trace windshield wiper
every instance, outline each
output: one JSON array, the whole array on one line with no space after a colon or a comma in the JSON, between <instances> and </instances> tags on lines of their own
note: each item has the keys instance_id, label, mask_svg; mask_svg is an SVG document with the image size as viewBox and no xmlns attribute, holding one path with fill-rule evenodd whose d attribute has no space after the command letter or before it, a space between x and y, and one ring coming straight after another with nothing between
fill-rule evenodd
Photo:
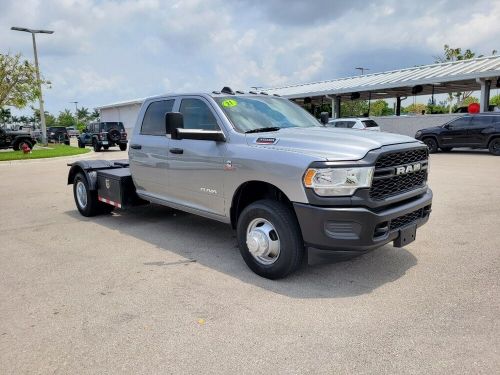
<instances>
[{"instance_id":1,"label":"windshield wiper","mask_svg":"<svg viewBox=\"0 0 500 375\"><path fill-rule=\"evenodd\" d=\"M252 133L266 132L277 131L281 129L280 127L265 127L261 128L258 128L246 131L245 130L245 134Z\"/></svg>"}]
</instances>

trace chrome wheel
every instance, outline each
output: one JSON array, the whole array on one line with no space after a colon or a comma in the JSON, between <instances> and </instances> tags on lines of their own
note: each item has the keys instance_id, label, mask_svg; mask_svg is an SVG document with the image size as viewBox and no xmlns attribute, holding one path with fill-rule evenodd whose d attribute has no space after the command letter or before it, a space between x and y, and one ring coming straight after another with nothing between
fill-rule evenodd
<instances>
[{"instance_id":1,"label":"chrome wheel","mask_svg":"<svg viewBox=\"0 0 500 375\"><path fill-rule=\"evenodd\" d=\"M76 196L78 203L81 208L85 208L87 205L87 193L85 184L81 181L78 181L76 185Z\"/></svg>"},{"instance_id":2,"label":"chrome wheel","mask_svg":"<svg viewBox=\"0 0 500 375\"><path fill-rule=\"evenodd\" d=\"M273 264L278 259L280 252L280 240L277 232L272 223L265 219L261 218L256 218L250 222L247 229L246 244L251 255L260 263L266 265Z\"/></svg>"}]
</instances>

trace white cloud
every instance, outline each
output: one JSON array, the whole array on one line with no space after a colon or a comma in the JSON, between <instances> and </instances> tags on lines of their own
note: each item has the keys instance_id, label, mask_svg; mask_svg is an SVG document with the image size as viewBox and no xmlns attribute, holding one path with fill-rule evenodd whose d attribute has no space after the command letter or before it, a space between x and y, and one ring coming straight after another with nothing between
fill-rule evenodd
<instances>
[{"instance_id":1,"label":"white cloud","mask_svg":"<svg viewBox=\"0 0 500 375\"><path fill-rule=\"evenodd\" d=\"M401 2L397 0L386 0L366 2L320 0L314 6L302 0L268 0L264 3L246 0L224 1L185 0L173 2L154 0L0 0L2 4L0 15L0 53L21 51L27 58L33 58L30 35L9 31L10 25L55 29L54 35L41 35L37 38L41 66L44 76L54 83L45 96L47 109L56 112L69 106L68 101L78 100L83 106L93 106L109 102L173 91L214 90L228 84L238 89L247 89L251 86L270 86L327 79L354 74L353 67L364 63L372 72L434 62L432 56L440 53L445 43L487 54L493 49L500 49L500 3L481 0L474 2L473 11L463 11L469 3L464 0Z\"/></svg>"}]
</instances>

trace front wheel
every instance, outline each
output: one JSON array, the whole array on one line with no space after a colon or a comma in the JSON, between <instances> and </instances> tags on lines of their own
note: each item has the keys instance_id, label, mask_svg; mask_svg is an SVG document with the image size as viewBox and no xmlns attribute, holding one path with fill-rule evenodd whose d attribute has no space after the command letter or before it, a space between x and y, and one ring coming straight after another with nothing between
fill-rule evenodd
<instances>
[{"instance_id":1,"label":"front wheel","mask_svg":"<svg viewBox=\"0 0 500 375\"><path fill-rule=\"evenodd\" d=\"M438 150L438 146L437 141L433 138L425 138L423 141L427 146L429 150L429 153L436 153Z\"/></svg>"},{"instance_id":2,"label":"front wheel","mask_svg":"<svg viewBox=\"0 0 500 375\"><path fill-rule=\"evenodd\" d=\"M33 147L32 143L26 140L21 140L14 146L14 150L19 150L23 151L25 147L28 147L31 151Z\"/></svg>"},{"instance_id":3,"label":"front wheel","mask_svg":"<svg viewBox=\"0 0 500 375\"><path fill-rule=\"evenodd\" d=\"M260 276L270 279L280 279L297 270L303 260L304 248L300 229L293 210L282 202L267 199L254 202L245 208L238 218L237 229L237 236L241 255L250 269Z\"/></svg>"},{"instance_id":4,"label":"front wheel","mask_svg":"<svg viewBox=\"0 0 500 375\"><path fill-rule=\"evenodd\" d=\"M79 138L78 143L78 147L81 148L85 148L85 145Z\"/></svg>"},{"instance_id":5,"label":"front wheel","mask_svg":"<svg viewBox=\"0 0 500 375\"><path fill-rule=\"evenodd\" d=\"M491 154L498 156L500 156L500 138L496 138L492 140L489 145L489 150Z\"/></svg>"},{"instance_id":6,"label":"front wheel","mask_svg":"<svg viewBox=\"0 0 500 375\"><path fill-rule=\"evenodd\" d=\"M441 150L444 152L449 152L454 148L450 147L441 147Z\"/></svg>"},{"instance_id":7,"label":"front wheel","mask_svg":"<svg viewBox=\"0 0 500 375\"><path fill-rule=\"evenodd\" d=\"M120 144L119 147L121 151L126 151L127 147L127 144Z\"/></svg>"},{"instance_id":8,"label":"front wheel","mask_svg":"<svg viewBox=\"0 0 500 375\"><path fill-rule=\"evenodd\" d=\"M99 152L101 151L101 147L100 143L96 140L94 140L93 144L93 148L94 152Z\"/></svg>"}]
</instances>

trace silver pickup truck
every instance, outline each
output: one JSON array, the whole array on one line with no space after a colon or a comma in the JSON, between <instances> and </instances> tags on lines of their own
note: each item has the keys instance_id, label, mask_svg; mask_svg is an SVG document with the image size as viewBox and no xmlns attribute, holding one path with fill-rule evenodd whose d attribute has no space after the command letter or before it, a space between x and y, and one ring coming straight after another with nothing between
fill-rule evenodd
<instances>
[{"instance_id":1,"label":"silver pickup truck","mask_svg":"<svg viewBox=\"0 0 500 375\"><path fill-rule=\"evenodd\" d=\"M307 254L355 256L393 242L398 248L415 240L417 228L427 221L431 212L432 192L427 186L428 168L428 149L423 143L407 136L359 130L326 128L307 112L287 99L262 94L234 92L228 87L220 92L157 96L145 100L139 113L130 144L129 159L120 161L82 160L70 164L68 184L72 184L76 205L82 215L89 216L110 212L116 207L123 209L137 204L152 203L168 206L229 224L235 229L241 254L246 263L255 273L270 279L282 278L296 270Z\"/></svg>"}]
</instances>

